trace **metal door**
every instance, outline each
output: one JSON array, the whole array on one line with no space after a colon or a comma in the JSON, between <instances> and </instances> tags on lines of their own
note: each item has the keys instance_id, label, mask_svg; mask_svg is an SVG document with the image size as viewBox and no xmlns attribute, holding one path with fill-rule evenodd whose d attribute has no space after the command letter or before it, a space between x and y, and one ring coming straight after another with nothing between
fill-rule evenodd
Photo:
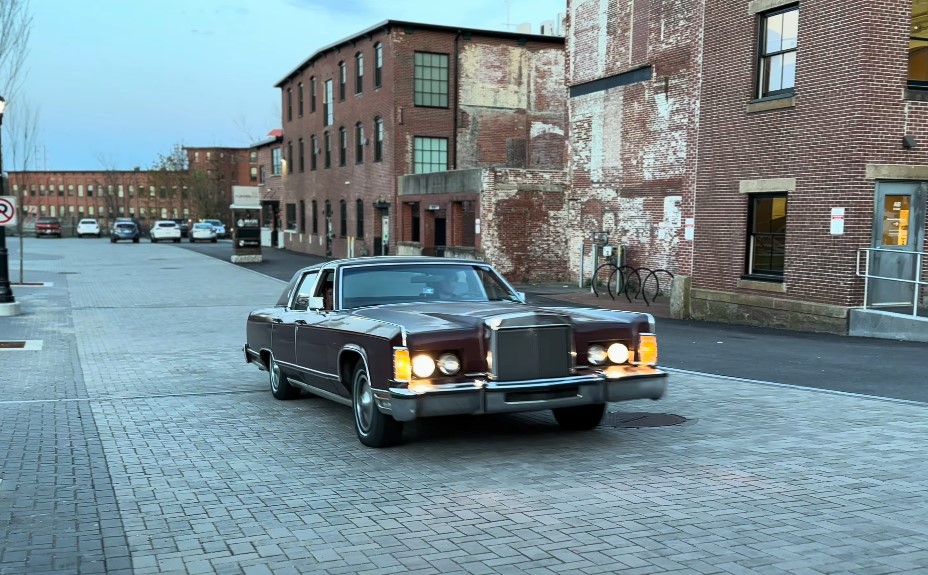
<instances>
[{"instance_id":1,"label":"metal door","mask_svg":"<svg viewBox=\"0 0 928 575\"><path fill-rule=\"evenodd\" d=\"M869 279L867 306L886 307L912 305L916 291L916 284L893 279L916 281L917 253L923 250L926 194L927 187L925 182L879 182L876 189L875 200L873 242L868 275L888 279Z\"/></svg>"}]
</instances>

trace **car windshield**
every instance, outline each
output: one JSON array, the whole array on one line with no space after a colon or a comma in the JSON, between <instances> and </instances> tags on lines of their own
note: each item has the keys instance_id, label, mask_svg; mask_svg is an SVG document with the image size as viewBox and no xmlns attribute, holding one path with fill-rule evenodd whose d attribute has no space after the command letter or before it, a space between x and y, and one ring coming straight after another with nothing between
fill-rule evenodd
<instances>
[{"instance_id":1,"label":"car windshield","mask_svg":"<svg viewBox=\"0 0 928 575\"><path fill-rule=\"evenodd\" d=\"M489 267L483 265L449 264L391 264L348 267L343 270L341 284L343 308L351 308L386 304L427 301L520 301L519 297L507 287Z\"/></svg>"},{"instance_id":2,"label":"car windshield","mask_svg":"<svg viewBox=\"0 0 928 575\"><path fill-rule=\"evenodd\" d=\"M205 220L205 223L207 223L214 226L220 226L223 224L218 220Z\"/></svg>"},{"instance_id":3,"label":"car windshield","mask_svg":"<svg viewBox=\"0 0 928 575\"><path fill-rule=\"evenodd\" d=\"M95 220L85 219L78 222L81 224L89 225L93 225L97 223L96 222Z\"/></svg>"},{"instance_id":4,"label":"car windshield","mask_svg":"<svg viewBox=\"0 0 928 575\"><path fill-rule=\"evenodd\" d=\"M130 223L119 223L115 225L117 229L126 230L133 230L135 227L135 225Z\"/></svg>"},{"instance_id":5,"label":"car windshield","mask_svg":"<svg viewBox=\"0 0 928 575\"><path fill-rule=\"evenodd\" d=\"M194 225L194 229L199 229L212 230L212 225L203 223L199 223Z\"/></svg>"},{"instance_id":6,"label":"car windshield","mask_svg":"<svg viewBox=\"0 0 928 575\"><path fill-rule=\"evenodd\" d=\"M157 227L167 228L171 228L176 227L176 224L173 222L159 222Z\"/></svg>"},{"instance_id":7,"label":"car windshield","mask_svg":"<svg viewBox=\"0 0 928 575\"><path fill-rule=\"evenodd\" d=\"M37 220L38 222L39 223L58 223L58 219L54 217L41 217Z\"/></svg>"}]
</instances>

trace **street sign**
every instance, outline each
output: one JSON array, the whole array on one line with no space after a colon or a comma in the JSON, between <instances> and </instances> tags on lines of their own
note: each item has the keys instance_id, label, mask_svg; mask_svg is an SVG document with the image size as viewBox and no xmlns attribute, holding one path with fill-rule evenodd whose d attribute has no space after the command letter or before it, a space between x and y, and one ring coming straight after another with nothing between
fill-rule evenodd
<instances>
[{"instance_id":1,"label":"street sign","mask_svg":"<svg viewBox=\"0 0 928 575\"><path fill-rule=\"evenodd\" d=\"M0 196L0 226L15 226L17 222L17 211L16 198L11 196Z\"/></svg>"}]
</instances>

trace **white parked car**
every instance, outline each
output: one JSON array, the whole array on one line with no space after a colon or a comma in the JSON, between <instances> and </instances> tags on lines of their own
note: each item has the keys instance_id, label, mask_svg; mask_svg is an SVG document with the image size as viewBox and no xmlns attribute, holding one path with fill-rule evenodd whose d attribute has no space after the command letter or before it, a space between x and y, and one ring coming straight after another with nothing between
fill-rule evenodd
<instances>
[{"instance_id":1,"label":"white parked car","mask_svg":"<svg viewBox=\"0 0 928 575\"><path fill-rule=\"evenodd\" d=\"M217 234L214 228L210 223L200 222L194 224L192 228L189 232L189 240L191 244L197 241L206 241L217 242Z\"/></svg>"},{"instance_id":2,"label":"white parked car","mask_svg":"<svg viewBox=\"0 0 928 575\"><path fill-rule=\"evenodd\" d=\"M150 230L150 238L152 243L156 243L163 240L172 241L179 243L181 240L181 231L177 223L171 220L157 220L152 226Z\"/></svg>"},{"instance_id":3,"label":"white parked car","mask_svg":"<svg viewBox=\"0 0 928 575\"><path fill-rule=\"evenodd\" d=\"M81 238L85 236L92 236L101 237L101 230L99 224L96 219L90 218L86 218L79 221L76 232L78 237Z\"/></svg>"}]
</instances>

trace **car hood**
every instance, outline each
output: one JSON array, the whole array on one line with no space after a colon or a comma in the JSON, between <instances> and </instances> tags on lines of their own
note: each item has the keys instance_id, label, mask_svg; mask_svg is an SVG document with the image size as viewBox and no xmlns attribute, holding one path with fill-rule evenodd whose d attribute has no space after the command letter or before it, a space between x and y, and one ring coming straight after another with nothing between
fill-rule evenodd
<instances>
[{"instance_id":1,"label":"car hood","mask_svg":"<svg viewBox=\"0 0 928 575\"><path fill-rule=\"evenodd\" d=\"M514 302L420 302L407 304L400 304L363 308L353 311L353 315L384 321L401 325L409 332L416 333L476 328L488 320L504 316L519 315L534 315L545 316L558 323L570 323L577 324L603 322L647 322L650 318L645 314L590 308L545 307L522 304Z\"/></svg>"}]
</instances>

